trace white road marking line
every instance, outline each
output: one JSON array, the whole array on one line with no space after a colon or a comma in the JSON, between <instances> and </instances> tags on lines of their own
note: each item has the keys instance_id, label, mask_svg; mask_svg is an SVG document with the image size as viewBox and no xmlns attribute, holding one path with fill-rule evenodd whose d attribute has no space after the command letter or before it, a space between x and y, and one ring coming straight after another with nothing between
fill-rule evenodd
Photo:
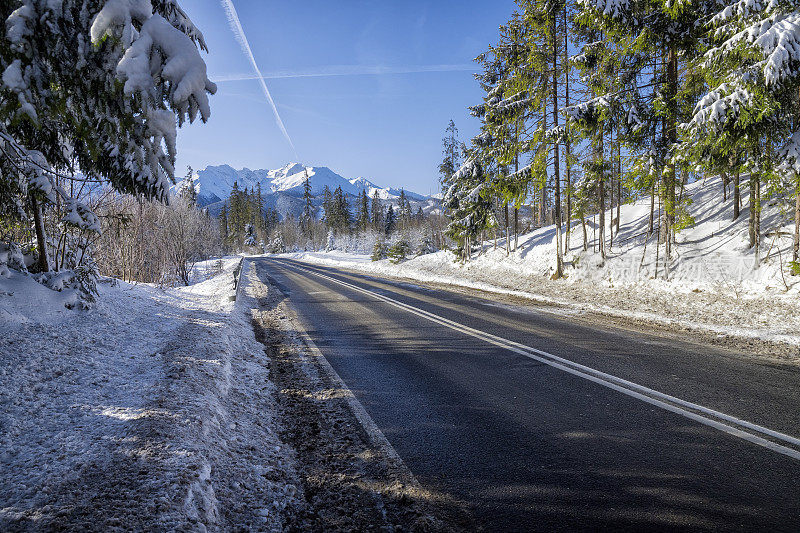
<instances>
[{"instance_id":1,"label":"white road marking line","mask_svg":"<svg viewBox=\"0 0 800 533\"><path fill-rule=\"evenodd\" d=\"M306 325L292 305L287 305L286 309L287 319L292 325L296 333L303 341L311 354L320 365L335 387L350 392L344 398L352 412L366 433L373 446L379 449L386 457L390 461L394 463L394 467L400 470L406 478L404 482L417 488L421 487L417 479L385 436L352 391L346 384L314 342L308 333ZM313 291L313 293L324 293L330 291ZM265 283L260 278L259 283Z\"/></svg>"},{"instance_id":2,"label":"white road marking line","mask_svg":"<svg viewBox=\"0 0 800 533\"><path fill-rule=\"evenodd\" d=\"M683 408L691 409L790 444L800 446L800 439L691 402L686 401L592 368L519 343L478 330L380 294L311 270L292 264L291 268L314 275L383 301L418 316L505 349L598 384L729 434L800 461L800 451L774 442L740 429Z\"/></svg>"}]
</instances>

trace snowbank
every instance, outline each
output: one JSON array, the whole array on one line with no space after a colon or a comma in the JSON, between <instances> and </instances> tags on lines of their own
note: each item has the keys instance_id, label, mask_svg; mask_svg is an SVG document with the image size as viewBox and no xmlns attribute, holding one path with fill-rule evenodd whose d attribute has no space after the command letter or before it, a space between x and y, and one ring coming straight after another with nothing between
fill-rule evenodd
<instances>
[{"instance_id":1,"label":"snowbank","mask_svg":"<svg viewBox=\"0 0 800 533\"><path fill-rule=\"evenodd\" d=\"M222 274L192 286L166 290L144 285L101 283L97 307L89 311L71 311L58 304L59 295L23 275L14 274L0 283L0 529L57 529L67 523L71 529L200 530L226 528L232 523L245 528L280 529L281 510L294 495L289 454L278 438L273 414L275 407L263 346L255 340L251 325L251 297L244 286L238 301L233 303L233 270L238 260L225 259Z\"/></svg>"},{"instance_id":2,"label":"snowbank","mask_svg":"<svg viewBox=\"0 0 800 533\"><path fill-rule=\"evenodd\" d=\"M622 207L619 231L605 261L593 249L596 245L596 221L587 220L588 250L584 253L580 222L574 225L566 258L566 279L553 281L555 246L555 227L548 226L520 236L518 249L507 256L504 241L484 243L483 253L468 264L459 264L451 252L443 251L418 257L395 266L386 260L371 263L368 256L333 252L294 253L283 256L320 264L355 269L375 274L470 287L482 290L509 294L590 311L727 335L800 345L800 278L788 275L788 262L791 258L792 220L776 201L766 204L762 216L763 244L757 269L754 250L749 249L746 202L738 219L734 222L732 201L721 202L722 180L714 178L692 183L685 191L691 202L689 211L696 224L678 233L675 255L665 272L663 244L657 251L654 237L648 238L650 199L646 198ZM609 210L605 220L614 218ZM746 187L741 198L748 197Z\"/></svg>"}]
</instances>

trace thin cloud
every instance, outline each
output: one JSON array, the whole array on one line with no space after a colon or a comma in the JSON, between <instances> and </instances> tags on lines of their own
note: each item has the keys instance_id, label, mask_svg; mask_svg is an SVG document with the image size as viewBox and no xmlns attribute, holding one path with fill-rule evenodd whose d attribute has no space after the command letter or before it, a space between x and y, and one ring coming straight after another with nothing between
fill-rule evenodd
<instances>
[{"instance_id":1,"label":"thin cloud","mask_svg":"<svg viewBox=\"0 0 800 533\"><path fill-rule=\"evenodd\" d=\"M393 67L387 66L342 65L325 67L320 69L295 71L277 71L259 75L264 79L276 79L322 77L366 75L407 74L417 73L474 71L475 66L468 64L454 64L452 65L430 65ZM219 82L241 81L259 79L258 77L251 74L232 74L214 77L212 81Z\"/></svg>"},{"instance_id":2,"label":"thin cloud","mask_svg":"<svg viewBox=\"0 0 800 533\"><path fill-rule=\"evenodd\" d=\"M256 62L251 48L245 34L232 0L221 0L222 6L225 9L229 24L237 39L243 51L250 61L255 74L246 79L256 79L259 81L263 91L272 108L277 123L281 131L297 157L296 149L281 118L276 105L265 82L265 78L261 73Z\"/></svg>"}]
</instances>

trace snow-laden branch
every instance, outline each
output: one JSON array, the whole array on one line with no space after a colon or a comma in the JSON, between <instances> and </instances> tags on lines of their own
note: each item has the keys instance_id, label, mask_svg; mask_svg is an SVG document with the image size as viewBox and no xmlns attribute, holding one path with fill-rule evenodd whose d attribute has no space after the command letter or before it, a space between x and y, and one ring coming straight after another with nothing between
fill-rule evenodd
<instances>
[{"instance_id":1,"label":"snow-laden branch","mask_svg":"<svg viewBox=\"0 0 800 533\"><path fill-rule=\"evenodd\" d=\"M3 157L20 175L26 178L25 186L42 194L52 203L56 202L58 196L65 202L66 212L61 221L82 229L99 233L101 228L99 220L86 204L71 196L56 182L56 178L72 178L61 174L51 168L43 154L35 150L29 150L22 146L4 131L0 130L0 151Z\"/></svg>"}]
</instances>

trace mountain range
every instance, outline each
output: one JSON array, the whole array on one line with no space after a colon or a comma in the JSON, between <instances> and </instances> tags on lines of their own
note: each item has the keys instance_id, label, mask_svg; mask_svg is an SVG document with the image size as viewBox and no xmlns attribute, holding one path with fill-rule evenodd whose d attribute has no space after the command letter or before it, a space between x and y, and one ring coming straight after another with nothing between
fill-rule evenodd
<instances>
[{"instance_id":1,"label":"mountain range","mask_svg":"<svg viewBox=\"0 0 800 533\"><path fill-rule=\"evenodd\" d=\"M392 204L396 206L402 189L381 187L364 177L347 179L326 167L305 166L299 163L290 163L281 168L272 170L252 170L245 168L237 170L228 165L209 166L196 172L193 177L198 195L198 206L207 207L212 215L217 215L230 196L235 182L240 190L254 190L260 185L265 208L276 208L282 219L288 215L299 216L303 208L302 198L304 181L307 173L315 205L321 205L323 191L326 185L332 193L339 186L354 208L354 199L364 190L371 199L376 191L384 205ZM439 202L435 197L404 191L414 210L421 206L424 212L429 212L438 208Z\"/></svg>"}]
</instances>

